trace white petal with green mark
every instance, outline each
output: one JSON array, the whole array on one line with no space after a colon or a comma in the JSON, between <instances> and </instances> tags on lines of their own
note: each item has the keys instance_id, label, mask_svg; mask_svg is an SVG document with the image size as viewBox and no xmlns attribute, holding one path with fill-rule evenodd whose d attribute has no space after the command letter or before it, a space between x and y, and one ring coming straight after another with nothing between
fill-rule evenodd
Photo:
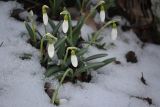
<instances>
[{"instance_id":1,"label":"white petal with green mark","mask_svg":"<svg viewBox=\"0 0 160 107\"><path fill-rule=\"evenodd\" d=\"M55 50L54 45L55 44L49 44L48 42L48 54L50 58L53 58Z\"/></svg>"},{"instance_id":2,"label":"white petal with green mark","mask_svg":"<svg viewBox=\"0 0 160 107\"><path fill-rule=\"evenodd\" d=\"M78 60L76 55L71 55L71 62L73 66L73 67L77 67L78 65Z\"/></svg>"},{"instance_id":3,"label":"white petal with green mark","mask_svg":"<svg viewBox=\"0 0 160 107\"><path fill-rule=\"evenodd\" d=\"M68 22L68 20L64 20L62 25L62 29L64 33L67 33L69 27Z\"/></svg>"},{"instance_id":4,"label":"white petal with green mark","mask_svg":"<svg viewBox=\"0 0 160 107\"><path fill-rule=\"evenodd\" d=\"M116 40L117 36L117 28L112 28L111 35L112 40Z\"/></svg>"},{"instance_id":5,"label":"white petal with green mark","mask_svg":"<svg viewBox=\"0 0 160 107\"><path fill-rule=\"evenodd\" d=\"M106 11L102 10L100 12L100 18L101 22L104 22L105 20L105 12Z\"/></svg>"},{"instance_id":6,"label":"white petal with green mark","mask_svg":"<svg viewBox=\"0 0 160 107\"><path fill-rule=\"evenodd\" d=\"M47 13L43 13L43 21L44 25L47 25L48 23L48 17Z\"/></svg>"}]
</instances>

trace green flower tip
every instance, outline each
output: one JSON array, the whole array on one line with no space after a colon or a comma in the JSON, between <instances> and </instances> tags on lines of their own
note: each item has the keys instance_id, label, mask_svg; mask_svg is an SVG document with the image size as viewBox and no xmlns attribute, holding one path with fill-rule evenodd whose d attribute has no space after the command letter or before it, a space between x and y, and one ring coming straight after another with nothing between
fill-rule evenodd
<instances>
[{"instance_id":1,"label":"green flower tip","mask_svg":"<svg viewBox=\"0 0 160 107\"><path fill-rule=\"evenodd\" d=\"M66 10L63 11L59 14L62 15L66 15L70 13Z\"/></svg>"},{"instance_id":2,"label":"green flower tip","mask_svg":"<svg viewBox=\"0 0 160 107\"><path fill-rule=\"evenodd\" d=\"M71 50L71 55L75 55L75 50Z\"/></svg>"},{"instance_id":3,"label":"green flower tip","mask_svg":"<svg viewBox=\"0 0 160 107\"><path fill-rule=\"evenodd\" d=\"M42 7L42 11L43 15L45 13L47 13L47 9L50 8L46 5L43 5Z\"/></svg>"},{"instance_id":4,"label":"green flower tip","mask_svg":"<svg viewBox=\"0 0 160 107\"><path fill-rule=\"evenodd\" d=\"M64 20L68 20L68 15L66 14L65 13Z\"/></svg>"},{"instance_id":5,"label":"green flower tip","mask_svg":"<svg viewBox=\"0 0 160 107\"><path fill-rule=\"evenodd\" d=\"M100 8L101 11L104 11L105 10L103 5L101 5Z\"/></svg>"},{"instance_id":6,"label":"green flower tip","mask_svg":"<svg viewBox=\"0 0 160 107\"><path fill-rule=\"evenodd\" d=\"M117 28L117 26L115 22L113 22L112 27L113 28Z\"/></svg>"},{"instance_id":7,"label":"green flower tip","mask_svg":"<svg viewBox=\"0 0 160 107\"><path fill-rule=\"evenodd\" d=\"M46 36L48 40L49 38L49 42L52 43L54 42L54 44L57 40L57 38L50 33L46 33Z\"/></svg>"},{"instance_id":8,"label":"green flower tip","mask_svg":"<svg viewBox=\"0 0 160 107\"><path fill-rule=\"evenodd\" d=\"M102 0L99 2L99 5L101 5L105 3L105 2L106 1Z\"/></svg>"}]
</instances>

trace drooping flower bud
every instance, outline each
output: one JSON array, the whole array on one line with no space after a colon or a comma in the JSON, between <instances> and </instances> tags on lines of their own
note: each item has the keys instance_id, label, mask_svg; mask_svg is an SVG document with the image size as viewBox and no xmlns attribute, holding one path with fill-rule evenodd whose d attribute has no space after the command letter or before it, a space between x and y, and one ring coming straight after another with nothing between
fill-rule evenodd
<instances>
[{"instance_id":1,"label":"drooping flower bud","mask_svg":"<svg viewBox=\"0 0 160 107\"><path fill-rule=\"evenodd\" d=\"M75 53L75 50L71 50L71 62L73 67L77 67L78 65L78 61L77 57Z\"/></svg>"},{"instance_id":2,"label":"drooping flower bud","mask_svg":"<svg viewBox=\"0 0 160 107\"><path fill-rule=\"evenodd\" d=\"M100 9L100 18L101 22L104 22L105 20L105 11L104 6L105 5L101 4Z\"/></svg>"},{"instance_id":3,"label":"drooping flower bud","mask_svg":"<svg viewBox=\"0 0 160 107\"><path fill-rule=\"evenodd\" d=\"M116 40L117 36L117 26L114 22L112 26L111 36L112 40Z\"/></svg>"},{"instance_id":4,"label":"drooping flower bud","mask_svg":"<svg viewBox=\"0 0 160 107\"><path fill-rule=\"evenodd\" d=\"M47 51L48 49L48 54L50 58L53 58L55 50L54 45L54 43L48 43L48 47Z\"/></svg>"},{"instance_id":5,"label":"drooping flower bud","mask_svg":"<svg viewBox=\"0 0 160 107\"><path fill-rule=\"evenodd\" d=\"M53 34L47 33L46 36L48 40L47 50L48 52L48 56L51 58L53 58L55 52L55 48L54 45L57 40L57 38L52 35Z\"/></svg>"},{"instance_id":6,"label":"drooping flower bud","mask_svg":"<svg viewBox=\"0 0 160 107\"><path fill-rule=\"evenodd\" d=\"M45 26L48 24L48 20L47 9L50 8L46 5L43 5L42 10L43 18L43 22Z\"/></svg>"},{"instance_id":7,"label":"drooping flower bud","mask_svg":"<svg viewBox=\"0 0 160 107\"><path fill-rule=\"evenodd\" d=\"M64 20L62 25L62 29L64 33L67 33L69 27L68 20L68 15L66 15L68 14L64 15Z\"/></svg>"}]
</instances>

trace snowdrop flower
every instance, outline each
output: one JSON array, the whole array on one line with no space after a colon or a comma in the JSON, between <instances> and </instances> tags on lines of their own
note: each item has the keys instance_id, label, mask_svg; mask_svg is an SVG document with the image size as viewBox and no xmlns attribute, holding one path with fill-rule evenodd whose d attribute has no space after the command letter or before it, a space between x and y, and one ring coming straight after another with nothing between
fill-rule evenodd
<instances>
[{"instance_id":1,"label":"snowdrop flower","mask_svg":"<svg viewBox=\"0 0 160 107\"><path fill-rule=\"evenodd\" d=\"M62 29L64 33L67 33L69 27L68 20L68 15L66 15L65 14L64 19L62 26Z\"/></svg>"},{"instance_id":2,"label":"snowdrop flower","mask_svg":"<svg viewBox=\"0 0 160 107\"><path fill-rule=\"evenodd\" d=\"M54 45L57 40L57 38L52 35L53 34L47 33L46 36L48 40L48 43L47 48L48 54L50 58L53 58L55 52L55 48Z\"/></svg>"},{"instance_id":3,"label":"snowdrop flower","mask_svg":"<svg viewBox=\"0 0 160 107\"><path fill-rule=\"evenodd\" d=\"M101 22L104 22L105 20L105 12L103 4L102 4L100 8L100 18Z\"/></svg>"},{"instance_id":4,"label":"snowdrop flower","mask_svg":"<svg viewBox=\"0 0 160 107\"><path fill-rule=\"evenodd\" d=\"M77 67L78 65L78 61L77 57L75 53L75 50L71 50L71 62L73 66L73 67Z\"/></svg>"},{"instance_id":5,"label":"snowdrop flower","mask_svg":"<svg viewBox=\"0 0 160 107\"><path fill-rule=\"evenodd\" d=\"M54 45L53 43L48 43L48 54L50 58L53 58L55 50Z\"/></svg>"},{"instance_id":6,"label":"snowdrop flower","mask_svg":"<svg viewBox=\"0 0 160 107\"><path fill-rule=\"evenodd\" d=\"M43 18L43 22L45 26L48 24L48 17L47 12L47 8L50 8L46 5L43 5L42 10Z\"/></svg>"},{"instance_id":7,"label":"snowdrop flower","mask_svg":"<svg viewBox=\"0 0 160 107\"><path fill-rule=\"evenodd\" d=\"M115 23L113 23L111 34L111 36L112 40L116 40L117 36L117 27Z\"/></svg>"},{"instance_id":8,"label":"snowdrop flower","mask_svg":"<svg viewBox=\"0 0 160 107\"><path fill-rule=\"evenodd\" d=\"M34 16L34 14L32 10L29 11L31 12L29 12L32 17Z\"/></svg>"}]
</instances>

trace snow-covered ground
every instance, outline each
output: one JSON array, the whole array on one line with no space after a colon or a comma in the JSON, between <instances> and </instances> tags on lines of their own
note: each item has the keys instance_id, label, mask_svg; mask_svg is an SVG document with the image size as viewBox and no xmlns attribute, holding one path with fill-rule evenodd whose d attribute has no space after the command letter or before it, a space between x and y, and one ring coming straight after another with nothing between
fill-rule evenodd
<instances>
[{"instance_id":1,"label":"snow-covered ground","mask_svg":"<svg viewBox=\"0 0 160 107\"><path fill-rule=\"evenodd\" d=\"M113 63L100 69L97 71L92 72L93 77L90 83L83 83L79 82L76 84L67 83L62 86L59 92L59 96L63 99L68 99L65 103L61 104L60 107L160 107L160 83L159 85L160 77L160 46L155 45L151 44L146 44L143 49L141 47L142 43L138 40L135 34L131 31L123 32L119 29L119 33L118 38L116 41L111 41L110 34L111 29L108 28L103 32L101 36L105 36L103 41L109 44L112 42L116 45L109 47L107 51L98 50L98 49L92 46L89 50L88 55L95 53L108 53L108 58L112 57L116 57L122 64L115 64ZM22 32L26 32L25 28L24 23L17 21L10 17L10 11L16 6L14 2L0 2L0 45L3 41L3 44L0 48L0 107L55 107L50 102L49 98L44 91L44 78L43 74L45 70L41 66L39 63L39 52L29 44L26 41L26 36L22 36ZM127 63L125 57L126 53L131 50L135 52L137 56L138 62L136 63ZM24 53L30 53L33 55L31 60L23 60L18 57ZM149 105L145 100L139 98L151 98L153 104ZM141 81L142 72L145 79L148 85L144 85Z\"/></svg>"}]
</instances>

